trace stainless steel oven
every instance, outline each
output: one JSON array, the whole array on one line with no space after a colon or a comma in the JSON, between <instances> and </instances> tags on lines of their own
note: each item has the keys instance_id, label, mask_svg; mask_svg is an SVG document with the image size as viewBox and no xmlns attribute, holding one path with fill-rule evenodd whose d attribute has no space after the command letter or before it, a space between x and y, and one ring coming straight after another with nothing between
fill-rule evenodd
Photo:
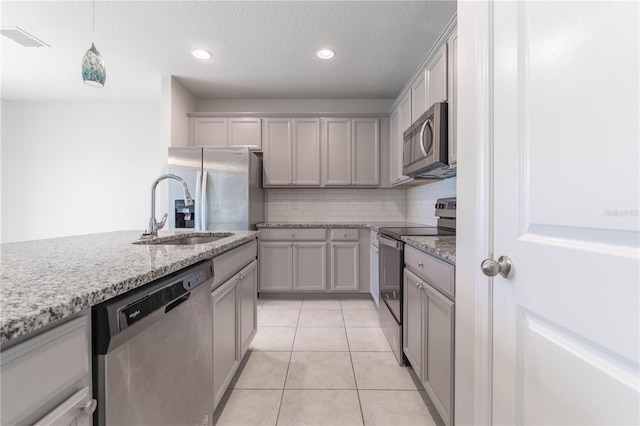
<instances>
[{"instance_id":1,"label":"stainless steel oven","mask_svg":"<svg viewBox=\"0 0 640 426\"><path fill-rule=\"evenodd\" d=\"M404 263L404 243L379 233L378 235L379 249L379 281L380 299L383 303L379 304L379 321L397 359L400 364L404 364L404 360L402 340L402 320L403 316L402 307L402 278Z\"/></svg>"},{"instance_id":2,"label":"stainless steel oven","mask_svg":"<svg viewBox=\"0 0 640 426\"><path fill-rule=\"evenodd\" d=\"M443 198L437 200L435 207L438 218L438 226L380 228L378 233L379 251L379 288L380 292L379 321L397 359L400 364L406 364L406 359L403 353L402 329L403 309L403 286L404 254L404 242L401 237L410 236L435 237L440 236L456 236L456 198Z\"/></svg>"}]
</instances>

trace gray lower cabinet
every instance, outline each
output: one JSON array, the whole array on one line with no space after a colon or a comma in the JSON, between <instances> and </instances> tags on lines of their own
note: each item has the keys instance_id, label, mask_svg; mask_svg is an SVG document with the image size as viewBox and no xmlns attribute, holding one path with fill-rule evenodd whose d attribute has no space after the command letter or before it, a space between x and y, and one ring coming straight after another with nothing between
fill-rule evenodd
<instances>
[{"instance_id":1,"label":"gray lower cabinet","mask_svg":"<svg viewBox=\"0 0 640 426\"><path fill-rule=\"evenodd\" d=\"M257 297L258 273L257 262L255 260L240 273L240 279L237 285L237 296L239 308L239 314L240 356L240 360L244 357L257 331Z\"/></svg>"},{"instance_id":2,"label":"gray lower cabinet","mask_svg":"<svg viewBox=\"0 0 640 426\"><path fill-rule=\"evenodd\" d=\"M212 313L214 411L219 403L249 347L257 329L257 243L253 241L213 259L215 273L221 278L214 278L211 295Z\"/></svg>"},{"instance_id":3,"label":"gray lower cabinet","mask_svg":"<svg viewBox=\"0 0 640 426\"><path fill-rule=\"evenodd\" d=\"M453 424L454 372L454 324L455 304L432 286L405 267L404 272L404 293L403 350L426 391L445 424L449 425Z\"/></svg>"},{"instance_id":4,"label":"gray lower cabinet","mask_svg":"<svg viewBox=\"0 0 640 426\"><path fill-rule=\"evenodd\" d=\"M331 291L359 291L359 242L331 242Z\"/></svg>"},{"instance_id":5,"label":"gray lower cabinet","mask_svg":"<svg viewBox=\"0 0 640 426\"><path fill-rule=\"evenodd\" d=\"M0 393L2 424L75 425L92 425L92 414L96 407L96 402L92 399L91 382L91 354L90 315L86 313L66 321L23 341L2 350L0 368Z\"/></svg>"},{"instance_id":6,"label":"gray lower cabinet","mask_svg":"<svg viewBox=\"0 0 640 426\"><path fill-rule=\"evenodd\" d=\"M326 271L327 267L326 256L326 248L327 244L323 242L298 242L293 244L293 290L324 291L326 288Z\"/></svg>"},{"instance_id":7,"label":"gray lower cabinet","mask_svg":"<svg viewBox=\"0 0 640 426\"><path fill-rule=\"evenodd\" d=\"M236 286L239 277L234 277L212 292L213 332L213 372L214 394L214 411L217 406L237 369L240 361L240 355L237 349L237 336L238 332L237 315Z\"/></svg>"},{"instance_id":8,"label":"gray lower cabinet","mask_svg":"<svg viewBox=\"0 0 640 426\"><path fill-rule=\"evenodd\" d=\"M347 228L281 228L262 230L259 247L260 282L259 286L260 292L306 292L310 293L339 292L370 292L370 272L369 233L367 229Z\"/></svg>"},{"instance_id":9,"label":"gray lower cabinet","mask_svg":"<svg viewBox=\"0 0 640 426\"><path fill-rule=\"evenodd\" d=\"M261 242L259 247L260 265L260 291L288 291L293 290L293 243L287 242Z\"/></svg>"},{"instance_id":10,"label":"gray lower cabinet","mask_svg":"<svg viewBox=\"0 0 640 426\"><path fill-rule=\"evenodd\" d=\"M260 266L261 272L260 291L312 291L321 292L326 290L326 271L327 267L326 256L326 242L294 242L260 242Z\"/></svg>"}]
</instances>

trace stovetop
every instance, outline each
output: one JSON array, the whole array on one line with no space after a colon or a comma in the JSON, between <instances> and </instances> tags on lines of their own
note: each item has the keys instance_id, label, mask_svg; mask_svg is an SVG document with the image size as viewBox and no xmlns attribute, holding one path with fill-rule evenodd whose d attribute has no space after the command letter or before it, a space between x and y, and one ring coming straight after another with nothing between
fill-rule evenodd
<instances>
[{"instance_id":1,"label":"stovetop","mask_svg":"<svg viewBox=\"0 0 640 426\"><path fill-rule=\"evenodd\" d=\"M456 230L433 226L427 227L384 227L379 229L380 233L399 240L403 236L456 236Z\"/></svg>"}]
</instances>

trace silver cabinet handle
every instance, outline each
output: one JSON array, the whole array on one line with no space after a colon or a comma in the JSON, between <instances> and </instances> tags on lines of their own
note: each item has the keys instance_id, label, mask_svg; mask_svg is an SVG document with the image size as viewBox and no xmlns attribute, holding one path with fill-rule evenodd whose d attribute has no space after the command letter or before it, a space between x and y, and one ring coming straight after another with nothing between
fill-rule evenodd
<instances>
[{"instance_id":1,"label":"silver cabinet handle","mask_svg":"<svg viewBox=\"0 0 640 426\"><path fill-rule=\"evenodd\" d=\"M422 262L418 262L418 267L422 268L424 267L424 263Z\"/></svg>"},{"instance_id":2,"label":"silver cabinet handle","mask_svg":"<svg viewBox=\"0 0 640 426\"><path fill-rule=\"evenodd\" d=\"M347 233L344 233L344 237L347 237Z\"/></svg>"},{"instance_id":3,"label":"silver cabinet handle","mask_svg":"<svg viewBox=\"0 0 640 426\"><path fill-rule=\"evenodd\" d=\"M292 233L291 237L295 237L296 234L294 233Z\"/></svg>"},{"instance_id":4,"label":"silver cabinet handle","mask_svg":"<svg viewBox=\"0 0 640 426\"><path fill-rule=\"evenodd\" d=\"M92 399L88 401L87 401L83 407L81 409L82 413L84 417L88 417L92 415L95 411L97 407L97 401L96 399Z\"/></svg>"},{"instance_id":5,"label":"silver cabinet handle","mask_svg":"<svg viewBox=\"0 0 640 426\"><path fill-rule=\"evenodd\" d=\"M508 256L500 256L497 262L492 259L485 259L481 265L481 269L484 274L489 277L493 277L499 274L505 278L511 278L513 271L513 264L511 260Z\"/></svg>"}]
</instances>

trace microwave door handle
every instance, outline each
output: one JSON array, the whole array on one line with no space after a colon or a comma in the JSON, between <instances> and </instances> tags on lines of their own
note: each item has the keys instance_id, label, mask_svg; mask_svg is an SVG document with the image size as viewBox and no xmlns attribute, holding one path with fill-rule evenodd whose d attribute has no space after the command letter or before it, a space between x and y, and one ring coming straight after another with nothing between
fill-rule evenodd
<instances>
[{"instance_id":1,"label":"microwave door handle","mask_svg":"<svg viewBox=\"0 0 640 426\"><path fill-rule=\"evenodd\" d=\"M430 118L425 121L421 131L420 132L420 149L426 158L430 155L428 153L430 149L431 151L431 146L433 143L433 123L431 123L431 119ZM429 146L427 149L426 144L424 138L424 129L428 126L431 131L431 140L429 140Z\"/></svg>"},{"instance_id":2,"label":"microwave door handle","mask_svg":"<svg viewBox=\"0 0 640 426\"><path fill-rule=\"evenodd\" d=\"M430 120L426 120L423 125L420 132L419 142L419 146L424 156L425 157L429 156L428 155L425 148L424 143L424 139L423 139L425 127L428 125L429 121Z\"/></svg>"}]
</instances>

